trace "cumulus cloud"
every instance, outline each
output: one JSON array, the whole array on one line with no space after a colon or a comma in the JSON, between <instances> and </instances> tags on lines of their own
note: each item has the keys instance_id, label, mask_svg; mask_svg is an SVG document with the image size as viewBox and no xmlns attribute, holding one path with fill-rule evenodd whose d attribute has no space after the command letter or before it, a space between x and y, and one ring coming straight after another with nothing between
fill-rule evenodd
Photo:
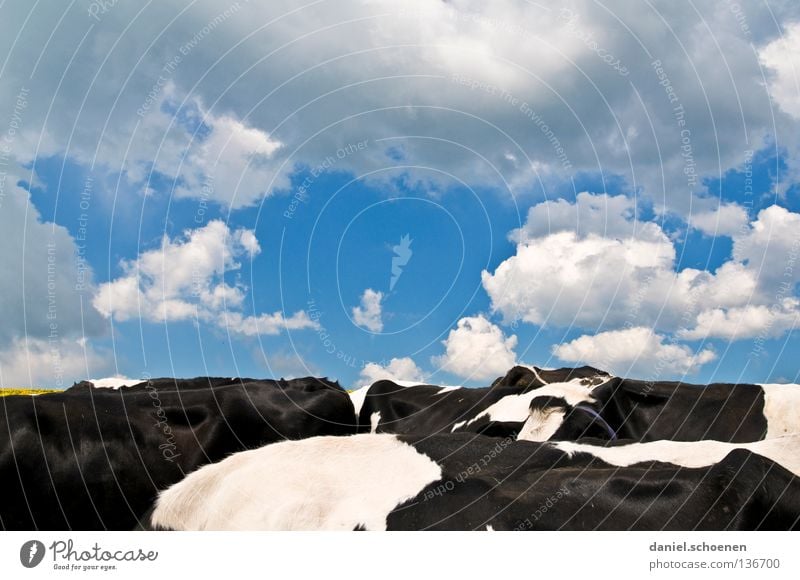
<instances>
[{"instance_id":1,"label":"cumulus cloud","mask_svg":"<svg viewBox=\"0 0 800 580\"><path fill-rule=\"evenodd\" d=\"M84 336L98 336L105 328L102 317L91 307L91 295L94 290L93 271L85 259L86 249L77 243L65 227L45 221L31 202L29 192L18 185L19 176L0 164L0 231L4 232L0 252L0 348L19 339L74 339Z\"/></svg>"},{"instance_id":2,"label":"cumulus cloud","mask_svg":"<svg viewBox=\"0 0 800 580\"><path fill-rule=\"evenodd\" d=\"M447 339L441 342L445 347L445 354L431 358L432 362L443 370L464 378L479 380L491 379L503 374L516 363L515 347L518 341L515 335L506 337L501 329L481 315L459 319L456 328L451 330Z\"/></svg>"},{"instance_id":3,"label":"cumulus cloud","mask_svg":"<svg viewBox=\"0 0 800 580\"><path fill-rule=\"evenodd\" d=\"M694 328L678 331L678 337L690 340L717 337L732 340L749 337L776 338L795 329L800 321L800 302L795 298L781 298L781 299L770 305L759 304L725 309L714 308L703 311L698 316Z\"/></svg>"},{"instance_id":4,"label":"cumulus cloud","mask_svg":"<svg viewBox=\"0 0 800 580\"><path fill-rule=\"evenodd\" d=\"M121 265L124 275L114 280L100 285L93 301L95 308L105 316L120 322L139 317L149 321L177 321L195 319L215 324L232 332L247 336L262 334L277 334L283 329L295 330L316 327L314 323L303 310L287 317L281 312L247 316L240 312L247 290L240 282L230 285L224 279L224 273L240 269L242 258L252 259L262 250L251 230L239 229L233 231L221 220L213 220L203 227L186 231L182 238L172 240L164 235L159 248L144 251L136 259L123 261Z\"/></svg>"},{"instance_id":5,"label":"cumulus cloud","mask_svg":"<svg viewBox=\"0 0 800 580\"><path fill-rule=\"evenodd\" d=\"M722 204L717 208L692 214L690 220L692 226L707 235L712 236L733 236L742 232L750 224L746 210L740 205L733 203L728 204Z\"/></svg>"},{"instance_id":6,"label":"cumulus cloud","mask_svg":"<svg viewBox=\"0 0 800 580\"><path fill-rule=\"evenodd\" d=\"M231 286L224 282L223 273L240 268L239 257L253 257L260 251L260 247L240 243L246 230L231 232L226 224L215 219L203 227L185 232L184 239L171 240L165 234L159 248L142 252L136 259L122 262L123 276L100 286L93 304L104 316L123 321L140 316L152 321L189 319L197 313L201 319L229 304L235 308L241 306L244 298L244 289L241 285Z\"/></svg>"},{"instance_id":7,"label":"cumulus cloud","mask_svg":"<svg viewBox=\"0 0 800 580\"><path fill-rule=\"evenodd\" d=\"M623 195L594 194L587 192L579 192L574 203L564 199L553 200L535 205L528 210L526 222L522 227L511 232L509 236L511 240L520 243L542 237L552 233L567 231L583 235L593 234L610 238L621 238L634 237L659 241L663 240L663 234L657 224L636 220L635 201Z\"/></svg>"},{"instance_id":8,"label":"cumulus cloud","mask_svg":"<svg viewBox=\"0 0 800 580\"><path fill-rule=\"evenodd\" d=\"M380 332L383 330L382 311L382 300L384 296L382 292L367 288L361 296L360 305L352 309L352 313L355 324L372 332Z\"/></svg>"},{"instance_id":9,"label":"cumulus cloud","mask_svg":"<svg viewBox=\"0 0 800 580\"><path fill-rule=\"evenodd\" d=\"M556 345L553 349L554 354L564 361L591 365L619 375L635 375L649 377L662 373L683 374L694 372L701 366L716 359L716 355L711 349L705 348L698 352L685 345L671 341L663 335L657 334L650 328L640 327L632 327L627 329L602 332L594 335L585 335L566 343Z\"/></svg>"},{"instance_id":10,"label":"cumulus cloud","mask_svg":"<svg viewBox=\"0 0 800 580\"><path fill-rule=\"evenodd\" d=\"M317 323L311 319L305 311L299 311L288 317L279 312L254 316L244 316L238 312L231 312L225 311L220 314L217 320L218 325L231 331L245 336L276 335L285 330L299 330L317 327Z\"/></svg>"},{"instance_id":11,"label":"cumulus cloud","mask_svg":"<svg viewBox=\"0 0 800 580\"><path fill-rule=\"evenodd\" d=\"M732 219L724 216L703 216L702 227L714 228L723 220L733 240L733 256L713 272L689 268L677 272L675 244L657 223L636 221L633 200L618 196L580 194L573 205L562 200L539 204L528 213L528 223L511 235L517 242L516 252L492 272L482 272L483 285L492 300L492 310L501 313L506 321L519 320L543 326L595 328L650 327L689 338L709 337L742 338L759 336L765 329L773 337L792 327L797 308L793 289L800 279L800 272L793 266L800 250L800 215L774 205L761 211L751 224L742 223L739 209L731 208ZM542 225L550 215L549 225Z\"/></svg>"},{"instance_id":12,"label":"cumulus cloud","mask_svg":"<svg viewBox=\"0 0 800 580\"><path fill-rule=\"evenodd\" d=\"M214 201L231 208L238 208L254 204L278 188L287 186L288 171L278 175L277 168L280 163L274 156L284 145L262 130L251 126L231 113L217 114L207 109L199 96L180 97L174 83L168 82L154 104L142 117L137 131L132 137L133 141L124 159L116 159L113 152L100 154L100 161L110 168L123 169L128 182L152 190L152 172L175 180L175 187L170 193L179 198L199 198L206 202ZM113 133L105 137L110 141L117 136Z\"/></svg>"},{"instance_id":13,"label":"cumulus cloud","mask_svg":"<svg viewBox=\"0 0 800 580\"><path fill-rule=\"evenodd\" d=\"M785 27L785 33L759 50L759 57L762 63L770 69L769 90L773 98L784 111L795 118L800 119L800 22L795 22Z\"/></svg>"},{"instance_id":14,"label":"cumulus cloud","mask_svg":"<svg viewBox=\"0 0 800 580\"><path fill-rule=\"evenodd\" d=\"M800 280L800 268L797 261L800 250L800 213L796 213L774 204L760 211L757 218L743 234L734 237L733 259L747 265L749 269L757 271L761 298L767 300L775 295L784 284L788 284L792 289Z\"/></svg>"},{"instance_id":15,"label":"cumulus cloud","mask_svg":"<svg viewBox=\"0 0 800 580\"><path fill-rule=\"evenodd\" d=\"M410 357L404 357L400 358L392 358L387 364L383 365L373 362L366 364L360 374L359 386L368 386L379 380L389 379L393 381L424 382L425 378L425 374Z\"/></svg>"},{"instance_id":16,"label":"cumulus cloud","mask_svg":"<svg viewBox=\"0 0 800 580\"><path fill-rule=\"evenodd\" d=\"M216 116L212 113L203 109L202 103L196 100L196 107L205 131L199 136L193 135L177 172L180 182L174 193L179 197L198 197L198 192L205 192L208 197L231 207L236 208L253 204L279 187L284 187L289 183L275 172L277 165L272 163L275 153L282 147L281 143L273 139L264 131L248 126L231 115ZM164 173L171 176L176 171L162 163L156 166Z\"/></svg>"},{"instance_id":17,"label":"cumulus cloud","mask_svg":"<svg viewBox=\"0 0 800 580\"><path fill-rule=\"evenodd\" d=\"M317 3L301 8L287 0L244 4L224 17L218 4L199 0L189 8L158 2L144 8L118 3L90 33L82 50L74 51L74 35L51 34L58 22L63 30L85 30L85 11L9 11L0 23L0 36L13 39L25 27L4 69L0 99L11 104L20 86L28 84L31 93L54 98L32 100L27 112L34 146L55 142L71 159L141 176L152 165L164 174L181 178L175 193L199 197L196 185L214 179L213 199L236 206L250 204L282 185L295 166L314 167L347 143L404 135L443 137L447 140L404 138L402 144L406 165L423 163L472 183L512 184L515 189L531 190L539 180L567 178L573 170L620 174L654 200L674 210L688 210L692 192L704 189L700 178L688 183L686 169L707 176L741 164L743 148L769 135L792 151L797 147L797 120L771 106L770 93L763 84L762 62L771 70L770 91L790 113L797 99L796 76L790 66L796 36L796 8L789 2L743 8L743 23L728 5L707 4L688 11L669 6L572 0L554 8L531 3L392 1ZM386 147L372 146L337 161L336 168L364 174L392 162ZM687 115L691 136L692 166L682 157L680 127L654 62L659 62ZM206 129L173 121L194 110ZM141 38L154 42L142 58ZM776 40L779 24L787 28L784 40ZM433 179L428 171L412 177ZM638 43L647 37L647 53Z\"/></svg>"}]
</instances>

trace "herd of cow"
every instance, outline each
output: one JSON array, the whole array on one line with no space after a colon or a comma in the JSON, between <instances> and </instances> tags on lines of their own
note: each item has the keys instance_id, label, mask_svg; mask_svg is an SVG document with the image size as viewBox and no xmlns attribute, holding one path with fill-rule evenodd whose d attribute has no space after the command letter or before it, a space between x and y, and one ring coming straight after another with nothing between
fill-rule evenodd
<instances>
[{"instance_id":1,"label":"herd of cow","mask_svg":"<svg viewBox=\"0 0 800 580\"><path fill-rule=\"evenodd\" d=\"M84 381L61 393L0 397L0 529L90 530L95 529L225 530L544 530L567 529L711 530L800 529L800 385L693 384L622 379L590 367L552 370L517 366L486 388L445 387L381 381L350 393L327 379L260 380L235 378L155 379L128 386L103 387Z\"/></svg>"}]
</instances>

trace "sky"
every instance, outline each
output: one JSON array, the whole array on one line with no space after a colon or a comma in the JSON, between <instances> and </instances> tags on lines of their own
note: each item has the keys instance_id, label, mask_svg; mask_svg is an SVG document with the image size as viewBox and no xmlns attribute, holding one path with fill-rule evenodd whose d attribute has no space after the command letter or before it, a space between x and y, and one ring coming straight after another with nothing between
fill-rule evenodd
<instances>
[{"instance_id":1,"label":"sky","mask_svg":"<svg viewBox=\"0 0 800 580\"><path fill-rule=\"evenodd\" d=\"M418 0L125 2L7 0L0 7L0 386L64 388L82 379L217 376L269 377L328 376L351 388L388 378L443 384L486 385L517 363L549 367L591 365L625 377L694 382L798 382L800 293L800 5L791 1L721 1L705 3L567 1L554 5L525 1Z\"/></svg>"}]
</instances>

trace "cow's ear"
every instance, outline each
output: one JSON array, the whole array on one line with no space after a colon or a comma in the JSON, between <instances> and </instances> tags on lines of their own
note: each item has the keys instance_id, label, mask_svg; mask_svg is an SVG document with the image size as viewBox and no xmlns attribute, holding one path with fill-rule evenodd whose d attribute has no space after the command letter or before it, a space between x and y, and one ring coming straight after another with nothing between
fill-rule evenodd
<instances>
[{"instance_id":1,"label":"cow's ear","mask_svg":"<svg viewBox=\"0 0 800 580\"><path fill-rule=\"evenodd\" d=\"M515 366L506 373L506 375L497 379L492 383L491 387L504 386L521 386L527 388L538 388L541 384L537 377L535 372L528 368L520 366Z\"/></svg>"},{"instance_id":2,"label":"cow's ear","mask_svg":"<svg viewBox=\"0 0 800 580\"><path fill-rule=\"evenodd\" d=\"M675 382L662 382L631 380L626 379L621 382L618 388L628 395L644 402L656 402L668 400L676 391L680 384Z\"/></svg>"}]
</instances>

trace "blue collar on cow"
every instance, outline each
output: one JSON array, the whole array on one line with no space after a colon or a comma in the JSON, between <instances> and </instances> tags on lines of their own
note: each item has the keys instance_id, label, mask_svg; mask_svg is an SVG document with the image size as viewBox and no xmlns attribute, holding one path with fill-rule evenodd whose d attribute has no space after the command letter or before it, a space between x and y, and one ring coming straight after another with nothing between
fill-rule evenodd
<instances>
[{"instance_id":1,"label":"blue collar on cow","mask_svg":"<svg viewBox=\"0 0 800 580\"><path fill-rule=\"evenodd\" d=\"M598 412L591 408L580 405L575 405L574 409L582 411L590 415L602 425L607 431L610 436L610 440L617 440L617 435L614 430Z\"/></svg>"}]
</instances>

